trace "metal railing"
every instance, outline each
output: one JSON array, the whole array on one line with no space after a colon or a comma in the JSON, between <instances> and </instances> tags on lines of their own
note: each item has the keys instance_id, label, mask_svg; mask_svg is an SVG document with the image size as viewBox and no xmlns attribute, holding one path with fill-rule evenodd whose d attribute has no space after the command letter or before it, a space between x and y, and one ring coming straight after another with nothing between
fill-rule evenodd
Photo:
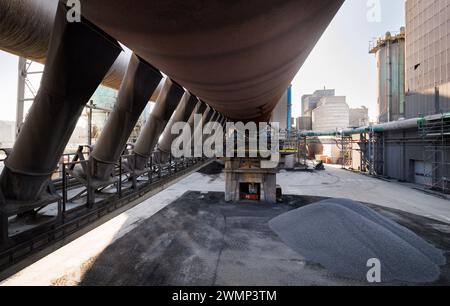
<instances>
[{"instance_id":1,"label":"metal railing","mask_svg":"<svg viewBox=\"0 0 450 306\"><path fill-rule=\"evenodd\" d=\"M60 200L47 206L58 205L58 210L49 221L9 237L5 244L0 245L0 271L20 262L29 256L52 245L52 244L62 240L107 215L137 200L153 190L195 170L209 160L205 158L170 158L167 163L159 163L159 152L153 152L144 171L137 173L125 166L135 155L124 153L114 167L114 181L98 188L93 185L93 180L88 170L82 180L74 174L73 170L86 165L86 169L91 169L92 159L77 160L76 153L65 154L62 158L56 173L60 174L52 182L55 186L56 192ZM45 207L37 209L36 213L45 212Z\"/></svg>"}]
</instances>

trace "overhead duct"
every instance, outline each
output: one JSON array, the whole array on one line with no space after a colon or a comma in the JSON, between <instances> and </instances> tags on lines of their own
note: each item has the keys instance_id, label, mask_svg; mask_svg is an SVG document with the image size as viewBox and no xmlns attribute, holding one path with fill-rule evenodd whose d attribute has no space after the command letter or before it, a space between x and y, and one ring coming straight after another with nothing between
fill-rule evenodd
<instances>
[{"instance_id":1,"label":"overhead duct","mask_svg":"<svg viewBox=\"0 0 450 306\"><path fill-rule=\"evenodd\" d=\"M143 170L157 143L160 136L178 105L184 93L184 89L179 85L168 78L166 78L164 85L153 109L146 123L137 140L134 148L135 158L134 168L138 170Z\"/></svg>"},{"instance_id":2,"label":"overhead duct","mask_svg":"<svg viewBox=\"0 0 450 306\"><path fill-rule=\"evenodd\" d=\"M176 0L135 0L131 6L129 0L81 0L82 13L91 21L201 99L232 120L253 121L266 121L320 37L342 4L345 0L250 0L242 1L214 0L208 1L198 0L186 1L181 4ZM45 52L52 27L52 15L56 9L57 0L0 0L0 49L45 63ZM117 89L126 70L129 58L119 58L105 78L104 84ZM153 98L157 97L157 90Z\"/></svg>"},{"instance_id":3,"label":"overhead duct","mask_svg":"<svg viewBox=\"0 0 450 306\"><path fill-rule=\"evenodd\" d=\"M25 201L39 200L43 194L80 116L84 107L119 54L122 50L117 42L83 18L82 22L68 23L66 16L67 10L64 4L59 4L54 25L54 29L47 57L47 62L41 83L41 87L31 108L27 118L16 141L11 154L5 162L5 166L0 179L1 189L5 198L10 200Z\"/></svg>"},{"instance_id":4,"label":"overhead duct","mask_svg":"<svg viewBox=\"0 0 450 306\"><path fill-rule=\"evenodd\" d=\"M177 135L172 134L172 128L175 123L180 122L187 122L199 102L199 100L194 96L187 92L186 91L183 97L174 114L170 120L162 134L161 139L158 144L158 149L160 152L160 159L163 163L167 161L171 153L171 148L173 140L175 139Z\"/></svg>"},{"instance_id":5,"label":"overhead duct","mask_svg":"<svg viewBox=\"0 0 450 306\"><path fill-rule=\"evenodd\" d=\"M157 87L163 77L160 72L137 56L133 54L128 65L128 69L119 91L117 101L115 106L100 137L96 143L91 156L93 160L93 177L103 180L107 180L112 174L115 165L119 159L135 126L146 106L150 97Z\"/></svg>"},{"instance_id":6,"label":"overhead duct","mask_svg":"<svg viewBox=\"0 0 450 306\"><path fill-rule=\"evenodd\" d=\"M44 64L46 63L47 53L58 3L58 0L0 0L0 50ZM125 51L120 54L112 66L104 77L102 84L113 89L119 89L127 68L132 53L129 49L124 48ZM159 87L151 98L153 101L158 97Z\"/></svg>"},{"instance_id":7,"label":"overhead duct","mask_svg":"<svg viewBox=\"0 0 450 306\"><path fill-rule=\"evenodd\" d=\"M304 62L342 4L345 0L247 0L243 1L215 0L206 1L202 0L181 1L175 0L135 0L131 6L129 0L81 0L83 15L138 54L189 91L232 120L253 121L266 121Z\"/></svg>"}]
</instances>

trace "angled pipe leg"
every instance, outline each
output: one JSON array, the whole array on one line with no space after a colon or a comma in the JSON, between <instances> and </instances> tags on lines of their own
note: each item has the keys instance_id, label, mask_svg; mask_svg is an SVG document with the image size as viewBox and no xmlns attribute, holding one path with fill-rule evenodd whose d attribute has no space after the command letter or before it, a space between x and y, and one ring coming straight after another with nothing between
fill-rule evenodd
<instances>
[{"instance_id":1,"label":"angled pipe leg","mask_svg":"<svg viewBox=\"0 0 450 306\"><path fill-rule=\"evenodd\" d=\"M146 106L150 97L158 86L162 78L161 73L156 69L133 53L127 71L119 91L117 102L100 137L95 146L91 155L92 161L92 175L94 179L105 181L111 178L115 165L119 159L135 126Z\"/></svg>"},{"instance_id":2,"label":"angled pipe leg","mask_svg":"<svg viewBox=\"0 0 450 306\"><path fill-rule=\"evenodd\" d=\"M158 141L158 139L163 131L178 105L184 93L184 90L181 86L167 78L155 105L153 110L148 119L147 122L137 140L134 148L135 158L134 169L139 170L144 170L148 160L152 153Z\"/></svg>"},{"instance_id":3,"label":"angled pipe leg","mask_svg":"<svg viewBox=\"0 0 450 306\"><path fill-rule=\"evenodd\" d=\"M31 108L26 121L17 139L10 157L6 160L4 169L0 179L1 189L6 199L21 201L31 201L38 200L43 196L60 157L61 157L85 105L96 89L111 66L122 50L118 42L84 19L80 22L69 23L66 18L67 10L66 6L59 2L45 69L41 83L41 87Z\"/></svg>"},{"instance_id":4,"label":"angled pipe leg","mask_svg":"<svg viewBox=\"0 0 450 306\"><path fill-rule=\"evenodd\" d=\"M158 149L160 152L160 158L162 163L167 162L171 154L171 148L173 140L176 138L176 135L172 134L172 128L175 123L180 122L187 122L191 116L197 106L199 102L195 96L191 96L187 91L183 97L181 101L174 114L167 125L164 131L158 144Z\"/></svg>"}]
</instances>

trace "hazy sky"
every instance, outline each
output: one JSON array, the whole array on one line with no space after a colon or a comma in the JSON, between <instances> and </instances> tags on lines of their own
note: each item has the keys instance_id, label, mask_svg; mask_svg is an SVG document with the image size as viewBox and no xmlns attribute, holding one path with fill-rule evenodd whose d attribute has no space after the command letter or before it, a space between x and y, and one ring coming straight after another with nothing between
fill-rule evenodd
<instances>
[{"instance_id":1,"label":"hazy sky","mask_svg":"<svg viewBox=\"0 0 450 306\"><path fill-rule=\"evenodd\" d=\"M371 118L375 119L377 98L376 91L376 65L375 56L369 53L369 42L375 38L384 35L387 31L399 32L401 27L405 25L404 8L404 0L346 0L344 4L293 81L293 113L296 118L301 114L300 100L302 95L307 94L324 87L336 89L337 95L347 95L347 103L352 107L358 107L362 105L369 107ZM378 3L380 8L379 22L369 22L367 16L373 3Z\"/></svg>"},{"instance_id":2,"label":"hazy sky","mask_svg":"<svg viewBox=\"0 0 450 306\"><path fill-rule=\"evenodd\" d=\"M352 107L364 105L369 107L371 117L375 118L376 98L376 65L374 55L368 54L369 42L376 37L383 35L387 31L397 32L404 23L404 0L346 0L343 6L299 72L293 83L293 113L295 117L300 116L300 100L302 95L307 94L324 87L336 89L338 95L346 95L348 104ZM0 101L1 105L0 120L15 121L15 108L17 89L17 57L0 51ZM370 11L370 7L377 7L377 2L381 10L379 16L373 15L379 22L371 22L367 16Z\"/></svg>"}]
</instances>

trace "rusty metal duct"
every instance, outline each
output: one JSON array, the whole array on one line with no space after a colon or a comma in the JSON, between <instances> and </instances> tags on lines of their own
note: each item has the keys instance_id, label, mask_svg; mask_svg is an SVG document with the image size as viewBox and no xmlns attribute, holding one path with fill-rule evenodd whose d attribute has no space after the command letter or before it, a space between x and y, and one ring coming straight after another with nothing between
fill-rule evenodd
<instances>
[{"instance_id":1,"label":"rusty metal duct","mask_svg":"<svg viewBox=\"0 0 450 306\"><path fill-rule=\"evenodd\" d=\"M93 177L103 180L107 180L111 176L115 164L119 159L134 128L140 116L144 110L148 102L149 98L156 89L162 78L160 72L137 56L133 54L128 65L128 69L118 94L117 102L99 139L95 145L94 149L91 155L93 160Z\"/></svg>"},{"instance_id":2,"label":"rusty metal duct","mask_svg":"<svg viewBox=\"0 0 450 306\"><path fill-rule=\"evenodd\" d=\"M187 92L185 92L174 114L171 118L162 134L161 139L158 144L158 149L160 152L160 160L162 163L166 163L171 153L171 147L173 140L178 136L171 133L172 128L175 123L180 122L187 122L193 112L199 101L196 97Z\"/></svg>"},{"instance_id":3,"label":"rusty metal duct","mask_svg":"<svg viewBox=\"0 0 450 306\"><path fill-rule=\"evenodd\" d=\"M131 6L129 0L81 0L82 12L84 16L195 95L232 120L267 120L281 97L342 4L344 0L251 0L241 1L219 0L193 0L189 1L169 0L135 0Z\"/></svg>"},{"instance_id":4,"label":"rusty metal duct","mask_svg":"<svg viewBox=\"0 0 450 306\"><path fill-rule=\"evenodd\" d=\"M40 199L56 166L73 131L84 107L119 54L122 50L118 43L93 25L83 19L81 23L67 23L66 16L66 7L60 3L58 8L51 41L47 58L47 62L41 83L41 87L30 110L26 121L17 139L11 154L5 162L5 167L0 179L1 189L5 197L10 200L28 201Z\"/></svg>"},{"instance_id":5,"label":"rusty metal duct","mask_svg":"<svg viewBox=\"0 0 450 306\"><path fill-rule=\"evenodd\" d=\"M160 136L178 105L184 93L184 89L179 85L168 78L166 78L164 85L153 109L146 123L137 140L134 148L135 158L135 162L134 169L141 170L145 169L147 162L157 143Z\"/></svg>"},{"instance_id":6,"label":"rusty metal duct","mask_svg":"<svg viewBox=\"0 0 450 306\"><path fill-rule=\"evenodd\" d=\"M47 53L58 3L58 0L0 0L0 49L7 52L44 64L46 63ZM129 49L124 48L125 51L121 53L103 79L102 84L113 89L119 89L127 68L132 53ZM158 96L160 87L159 86L150 99L154 101Z\"/></svg>"}]
</instances>

